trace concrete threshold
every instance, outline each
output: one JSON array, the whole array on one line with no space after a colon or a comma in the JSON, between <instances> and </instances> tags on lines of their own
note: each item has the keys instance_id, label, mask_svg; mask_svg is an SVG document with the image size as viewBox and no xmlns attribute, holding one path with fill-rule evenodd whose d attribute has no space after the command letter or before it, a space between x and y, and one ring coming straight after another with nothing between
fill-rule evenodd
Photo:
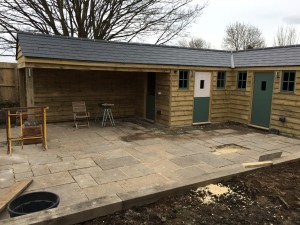
<instances>
[{"instance_id":1,"label":"concrete threshold","mask_svg":"<svg viewBox=\"0 0 300 225\"><path fill-rule=\"evenodd\" d=\"M89 220L131 208L134 206L139 206L152 203L164 197L172 196L187 193L189 190L230 179L235 176L244 174L261 168L243 168L242 165L233 165L225 170L221 168L216 169L214 173L206 174L188 179L184 180L183 182L154 187L149 189L125 193L122 193L110 196L106 196L74 205L53 209L43 211L30 214L23 216L1 220L0 225L19 225L24 224L45 225L62 224L66 225L83 222ZM300 160L300 152L298 153L277 159L273 164L280 164Z\"/></svg>"}]
</instances>

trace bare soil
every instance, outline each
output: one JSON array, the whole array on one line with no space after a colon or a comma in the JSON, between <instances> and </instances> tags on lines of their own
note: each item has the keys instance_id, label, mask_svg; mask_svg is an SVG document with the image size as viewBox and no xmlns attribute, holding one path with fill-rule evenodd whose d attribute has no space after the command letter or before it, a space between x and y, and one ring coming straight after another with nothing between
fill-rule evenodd
<instances>
[{"instance_id":1,"label":"bare soil","mask_svg":"<svg viewBox=\"0 0 300 225\"><path fill-rule=\"evenodd\" d=\"M181 224L300 224L300 159L299 161L273 166L256 170L246 174L238 176L228 181L191 191L183 195L172 197L167 197L155 203L144 206L131 209L82 223L82 225L93 225L104 224L115 225L132 224L136 225L141 224L153 225L160 224L174 225Z\"/></svg>"}]
</instances>

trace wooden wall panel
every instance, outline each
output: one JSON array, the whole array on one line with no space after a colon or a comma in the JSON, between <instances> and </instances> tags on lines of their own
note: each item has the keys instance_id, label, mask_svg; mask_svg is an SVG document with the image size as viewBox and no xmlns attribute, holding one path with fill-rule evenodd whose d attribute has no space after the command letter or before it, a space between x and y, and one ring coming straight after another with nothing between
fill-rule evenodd
<instances>
[{"instance_id":1,"label":"wooden wall panel","mask_svg":"<svg viewBox=\"0 0 300 225\"><path fill-rule=\"evenodd\" d=\"M171 98L170 120L170 126L174 126L191 125L192 123L193 112L194 88L194 72L190 70L189 77L189 88L185 89L180 89L178 88L179 78L179 71L177 70L171 70L170 79L171 77L171 94L170 98Z\"/></svg>"},{"instance_id":2,"label":"wooden wall panel","mask_svg":"<svg viewBox=\"0 0 300 225\"><path fill-rule=\"evenodd\" d=\"M19 90L17 68L17 64L13 63L0 63L0 100L4 100L19 101Z\"/></svg>"},{"instance_id":3,"label":"wooden wall panel","mask_svg":"<svg viewBox=\"0 0 300 225\"><path fill-rule=\"evenodd\" d=\"M169 126L170 124L170 112L171 114L170 107L170 102L171 104L170 97L171 92L170 90L171 86L170 84L171 78L169 73L156 73L156 92L155 107L156 109L155 122L158 123Z\"/></svg>"},{"instance_id":4,"label":"wooden wall panel","mask_svg":"<svg viewBox=\"0 0 300 225\"><path fill-rule=\"evenodd\" d=\"M296 71L296 84L294 93L287 93L281 92L281 85L282 71L277 71L279 76L275 75L273 94L272 110L271 115L270 128L278 129L280 132L295 135L300 137L300 71ZM286 122L282 123L279 120L280 115L286 117Z\"/></svg>"},{"instance_id":5,"label":"wooden wall panel","mask_svg":"<svg viewBox=\"0 0 300 225\"><path fill-rule=\"evenodd\" d=\"M217 77L218 71L214 71L212 74L212 81L211 102L211 109L210 118L211 122L224 122L228 121L228 109L229 101L228 90L227 90L229 86L227 81L227 77L231 74L228 70L226 73L226 75L225 88L221 89L217 89Z\"/></svg>"},{"instance_id":6,"label":"wooden wall panel","mask_svg":"<svg viewBox=\"0 0 300 225\"><path fill-rule=\"evenodd\" d=\"M238 71L234 71L227 76L228 100L228 120L231 121L247 124L250 122L251 108L252 96L253 74L255 74L251 71L247 71L247 82L246 89L238 89L237 86L237 77Z\"/></svg>"},{"instance_id":7,"label":"wooden wall panel","mask_svg":"<svg viewBox=\"0 0 300 225\"><path fill-rule=\"evenodd\" d=\"M72 101L85 101L87 106L87 110L91 113L91 117L95 117L98 109L98 103L112 103L116 105L112 109L114 117L128 117L137 115L141 116L144 110L144 90L143 90L145 75L144 73L118 72L83 71L71 70L66 70L34 69L34 83L35 105L44 105L49 106L49 110L47 116L48 121L63 121L72 120Z\"/></svg>"}]
</instances>

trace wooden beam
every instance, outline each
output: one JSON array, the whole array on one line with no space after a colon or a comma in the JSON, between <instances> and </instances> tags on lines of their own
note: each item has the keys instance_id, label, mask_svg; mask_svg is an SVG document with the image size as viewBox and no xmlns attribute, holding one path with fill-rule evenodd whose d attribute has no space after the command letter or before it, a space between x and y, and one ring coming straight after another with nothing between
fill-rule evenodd
<instances>
[{"instance_id":1,"label":"wooden beam","mask_svg":"<svg viewBox=\"0 0 300 225\"><path fill-rule=\"evenodd\" d=\"M273 162L271 161L262 161L260 162L254 162L246 163L242 163L242 166L245 168L250 168L263 167L273 165Z\"/></svg>"},{"instance_id":2,"label":"wooden beam","mask_svg":"<svg viewBox=\"0 0 300 225\"><path fill-rule=\"evenodd\" d=\"M34 106L34 91L33 74L33 69L31 68L26 68L25 72L26 86L26 106L29 107Z\"/></svg>"},{"instance_id":3,"label":"wooden beam","mask_svg":"<svg viewBox=\"0 0 300 225\"><path fill-rule=\"evenodd\" d=\"M45 68L68 69L97 70L103 68L103 70L109 70L106 68L121 69L128 69L128 71L132 71L134 69L139 69L146 72L170 72L170 70L189 69L194 68L192 69L203 71L222 70L226 71L230 71L232 68L220 67L194 66L167 65L163 65L153 64L154 65L146 64L124 63L102 62L80 61L70 60L63 60L35 58L26 57L22 56L18 61L18 67L21 68L29 67L36 68Z\"/></svg>"},{"instance_id":4,"label":"wooden beam","mask_svg":"<svg viewBox=\"0 0 300 225\"><path fill-rule=\"evenodd\" d=\"M32 182L34 180L30 179L32 180L27 180L21 181L16 183L12 186L4 193L0 196L0 213L4 208L5 210L6 205L15 197L22 193Z\"/></svg>"}]
</instances>

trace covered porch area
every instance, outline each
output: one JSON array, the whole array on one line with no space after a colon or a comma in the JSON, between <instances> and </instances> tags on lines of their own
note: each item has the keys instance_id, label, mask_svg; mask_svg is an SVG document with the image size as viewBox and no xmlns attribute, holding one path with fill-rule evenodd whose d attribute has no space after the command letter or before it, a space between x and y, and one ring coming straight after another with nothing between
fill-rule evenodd
<instances>
[{"instance_id":1,"label":"covered porch area","mask_svg":"<svg viewBox=\"0 0 300 225\"><path fill-rule=\"evenodd\" d=\"M170 69L166 69L134 67L102 67L75 66L55 64L47 65L35 62L36 63L19 64L20 96L22 106L48 106L47 119L48 122L63 122L73 120L72 102L79 101L85 101L87 109L91 116L92 121L99 112L99 104L104 103L114 104L112 110L114 118L123 118L136 117L149 120L153 122L169 126L170 86Z\"/></svg>"}]
</instances>

